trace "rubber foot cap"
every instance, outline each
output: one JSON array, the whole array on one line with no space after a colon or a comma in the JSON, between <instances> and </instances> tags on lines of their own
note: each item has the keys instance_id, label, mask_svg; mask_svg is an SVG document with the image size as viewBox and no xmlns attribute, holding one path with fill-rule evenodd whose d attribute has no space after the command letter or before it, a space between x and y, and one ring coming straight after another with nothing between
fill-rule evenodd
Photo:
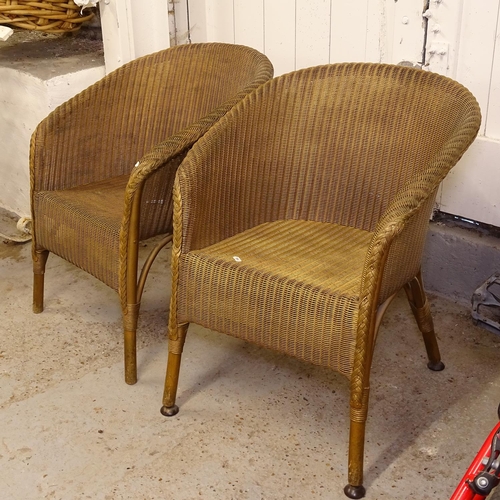
<instances>
[{"instance_id":1,"label":"rubber foot cap","mask_svg":"<svg viewBox=\"0 0 500 500\"><path fill-rule=\"evenodd\" d=\"M164 406L161 409L161 414L167 417L175 416L179 411L179 407L176 405L170 407Z\"/></svg>"},{"instance_id":2,"label":"rubber foot cap","mask_svg":"<svg viewBox=\"0 0 500 500\"><path fill-rule=\"evenodd\" d=\"M427 366L430 370L435 371L440 371L444 370L445 366L443 362L439 361L440 362L428 362Z\"/></svg>"},{"instance_id":3,"label":"rubber foot cap","mask_svg":"<svg viewBox=\"0 0 500 500\"><path fill-rule=\"evenodd\" d=\"M359 499L364 497L366 492L366 490L362 485L358 486L354 486L349 484L344 487L344 492L346 496L352 499Z\"/></svg>"}]
</instances>

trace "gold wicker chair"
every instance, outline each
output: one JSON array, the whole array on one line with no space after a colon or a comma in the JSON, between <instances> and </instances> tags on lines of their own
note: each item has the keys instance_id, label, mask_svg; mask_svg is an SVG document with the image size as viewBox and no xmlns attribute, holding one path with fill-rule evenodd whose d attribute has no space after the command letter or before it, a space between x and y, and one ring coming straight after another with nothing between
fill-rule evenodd
<instances>
[{"instance_id":1,"label":"gold wicker chair","mask_svg":"<svg viewBox=\"0 0 500 500\"><path fill-rule=\"evenodd\" d=\"M137 379L136 356L136 328L141 296L147 274L158 251L171 240L172 214L171 194L176 168L194 143L235 104L261 84L273 77L272 65L264 55L248 47L215 43L178 46L132 61L102 79L58 108L41 122L32 136L30 158L31 194L33 225L34 312L43 311L44 273L48 252L53 252L93 275L119 293L123 315L125 344L125 381L133 385ZM164 233L168 234L151 253L138 279L138 241Z\"/></svg>"},{"instance_id":2,"label":"gold wicker chair","mask_svg":"<svg viewBox=\"0 0 500 500\"><path fill-rule=\"evenodd\" d=\"M444 76L406 67L364 63L351 63L316 67L291 73L268 82L237 105L194 146L178 170L174 187L174 233L172 253L172 291L169 326L169 353L162 412L166 417L177 414L176 397L181 355L188 326L191 322L336 370L350 379L351 419L347 497L362 498L364 432L368 405L370 365L377 332L385 309L398 290L404 287L425 343L431 370L443 369L420 273L420 262L429 219L439 183L475 138L480 124L480 110L469 90Z\"/></svg>"}]
</instances>

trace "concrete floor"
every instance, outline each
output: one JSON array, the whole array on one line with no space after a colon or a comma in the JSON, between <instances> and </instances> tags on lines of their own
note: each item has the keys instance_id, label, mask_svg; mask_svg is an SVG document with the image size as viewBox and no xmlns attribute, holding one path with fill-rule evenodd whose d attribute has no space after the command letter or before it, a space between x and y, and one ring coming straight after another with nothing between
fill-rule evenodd
<instances>
[{"instance_id":1,"label":"concrete floor","mask_svg":"<svg viewBox=\"0 0 500 500\"><path fill-rule=\"evenodd\" d=\"M46 310L38 316L31 313L31 270L29 245L0 245L0 381L0 499L222 499L342 499L346 475L348 424L348 381L335 373L296 361L195 326L190 328L182 367L178 401L182 411L170 420L159 414L166 358L165 330L168 298L167 251L155 265L144 295L139 337L139 381L134 387L123 383L121 321L117 295L101 283L53 255L49 259L46 280ZM372 393L367 433L365 478L369 499L448 499L468 465L496 421L496 408L500 400L500 337L471 324L468 308L440 297L430 296L446 370L437 374L426 369L424 349L404 296L399 296L387 312L378 343L372 373Z\"/></svg>"}]
</instances>

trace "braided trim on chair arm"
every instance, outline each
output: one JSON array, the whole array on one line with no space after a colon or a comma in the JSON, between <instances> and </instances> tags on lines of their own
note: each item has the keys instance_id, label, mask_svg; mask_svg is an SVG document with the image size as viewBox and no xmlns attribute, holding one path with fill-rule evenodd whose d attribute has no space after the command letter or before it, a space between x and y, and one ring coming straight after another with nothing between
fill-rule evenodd
<instances>
[{"instance_id":1,"label":"braided trim on chair arm","mask_svg":"<svg viewBox=\"0 0 500 500\"><path fill-rule=\"evenodd\" d=\"M377 306L376 306L382 280L384 266L389 252L390 245L397 233L396 225L391 225L386 228L385 238L374 236L367 254L364 267L358 316L358 323L353 368L351 376L351 409L362 412L366 410L363 404L364 399L363 395L369 383L368 376L372 358L374 333Z\"/></svg>"},{"instance_id":2,"label":"braided trim on chair arm","mask_svg":"<svg viewBox=\"0 0 500 500\"><path fill-rule=\"evenodd\" d=\"M173 190L173 215L174 227L172 244L171 259L171 294L168 330L169 328L169 338L176 341L178 337L177 312L178 283L179 281L179 264L182 248L182 201L178 177L176 177Z\"/></svg>"},{"instance_id":3,"label":"braided trim on chair arm","mask_svg":"<svg viewBox=\"0 0 500 500\"><path fill-rule=\"evenodd\" d=\"M374 345L374 330L378 296L382 280L385 263L389 253L390 247L396 237L400 234L411 217L418 211L444 178L452 166L456 163L472 140L471 138L464 147L464 142L457 139L452 139L444 150L429 166L425 171L413 177L403 190L399 192L382 216L376 228L365 259L361 289L355 354L351 379L351 404L357 408L362 408L363 393L364 387L368 385L370 368ZM460 142L463 150L457 159L456 149L456 142Z\"/></svg>"},{"instance_id":4,"label":"braided trim on chair arm","mask_svg":"<svg viewBox=\"0 0 500 500\"><path fill-rule=\"evenodd\" d=\"M125 205L120 234L119 294L123 308L124 306L126 283L126 273L127 245L133 198L138 188L155 172L170 161L189 150L209 129L212 125L221 119L224 115L253 90L269 80L271 70L267 67L263 67L253 82L206 116L165 141L157 145L137 162L136 167L132 170L125 194Z\"/></svg>"},{"instance_id":5,"label":"braided trim on chair arm","mask_svg":"<svg viewBox=\"0 0 500 500\"><path fill-rule=\"evenodd\" d=\"M407 221L416 213L426 200L426 196L421 196L417 201L411 189L406 190L408 203L404 209L402 208L405 204L394 207L394 202L386 211L378 225L367 252L363 271L358 318L358 324L356 340L356 347L351 378L351 404L355 407L362 408L363 393L364 387L368 385L370 369L374 345L375 323L378 301L385 265L391 246L395 239L403 230ZM428 196L432 193L432 189L428 189Z\"/></svg>"},{"instance_id":6,"label":"braided trim on chair arm","mask_svg":"<svg viewBox=\"0 0 500 500\"><path fill-rule=\"evenodd\" d=\"M126 188L124 210L120 231L119 252L119 287L118 291L120 298L122 310L125 311L127 306L126 299L128 243L131 230L132 210L134 199L149 177L155 172L179 156L184 154L203 133L205 128L200 122L196 125L188 128L179 134L170 138L157 146L140 160L132 172Z\"/></svg>"}]
</instances>

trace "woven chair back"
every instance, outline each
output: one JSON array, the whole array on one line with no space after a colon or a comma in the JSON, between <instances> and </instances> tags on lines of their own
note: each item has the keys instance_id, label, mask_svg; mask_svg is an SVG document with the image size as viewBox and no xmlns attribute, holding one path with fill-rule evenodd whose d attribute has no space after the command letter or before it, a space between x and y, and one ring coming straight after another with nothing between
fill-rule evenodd
<instances>
[{"instance_id":1,"label":"woven chair back","mask_svg":"<svg viewBox=\"0 0 500 500\"><path fill-rule=\"evenodd\" d=\"M38 139L38 175L35 190L51 190L51 177L43 175L43 166L63 162L73 165L75 184L86 184L86 174L93 181L109 177L109 170L118 175L129 174L138 160L159 143L215 110L256 82L265 73L269 79L270 64L265 56L247 47L215 43L179 46L137 59L115 71L62 106L71 106L72 113L67 113L64 122L59 121L59 112L47 117L44 136ZM147 180L142 206L141 223L141 239L167 231L171 223L171 188L175 170L182 157ZM55 149L51 130L60 137L62 127L66 129L68 140L62 151L60 144ZM84 119L78 111L92 105L93 114ZM67 186L58 185L60 190L72 185L70 178Z\"/></svg>"},{"instance_id":2,"label":"woven chair back","mask_svg":"<svg viewBox=\"0 0 500 500\"><path fill-rule=\"evenodd\" d=\"M208 189L220 189L223 176L225 184L232 182L224 170L233 154L224 146L244 131L244 137L238 146L238 154L245 159L248 180L242 172L241 179L231 185L232 193L227 207L213 207L220 217L227 217L229 223L220 225L238 232L267 221L271 213L276 217L276 203L281 206L278 218L324 221L373 231L380 217L397 193L413 176L422 171L453 136L467 118L463 101L470 100L470 113L477 113L476 103L469 91L455 81L425 71L396 66L361 63L357 64L340 64L310 68L277 78L261 87L235 108L209 134L215 160L220 166L221 180L206 180ZM284 200L261 198L261 192L270 192L259 183L296 186L292 188L281 188L280 192L293 192L296 200L292 206ZM192 231L200 239L189 248L197 248L233 234L217 235L214 239L200 228ZM252 196L254 205L262 207L251 216L239 213L238 201ZM443 167L442 178L455 162L451 161ZM242 222L239 228L230 223L229 219ZM465 143L460 151L455 151L455 156L463 154ZM195 149L205 149L204 140Z\"/></svg>"}]
</instances>

